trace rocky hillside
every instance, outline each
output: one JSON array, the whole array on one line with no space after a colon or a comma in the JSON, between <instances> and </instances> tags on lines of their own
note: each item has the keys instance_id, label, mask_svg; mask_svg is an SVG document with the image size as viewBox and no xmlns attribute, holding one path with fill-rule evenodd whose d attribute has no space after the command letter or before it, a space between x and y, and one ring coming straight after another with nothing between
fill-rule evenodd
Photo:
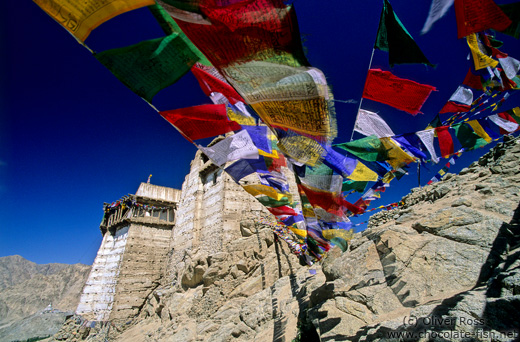
<instances>
[{"instance_id":1,"label":"rocky hillside","mask_svg":"<svg viewBox=\"0 0 520 342\"><path fill-rule=\"evenodd\" d=\"M518 337L520 317L520 166L520 145L516 140L508 139L457 175L447 175L442 182L414 190L403 199L404 204L401 208L373 215L367 230L355 236L346 253L334 248L322 264L311 267L301 266L282 241L278 241L269 229L250 220L241 223L242 237L226 244L223 249L210 254L194 249L176 266L177 274L173 281L166 280L152 293L136 318L121 325L93 324L76 317L68 321L62 330L54 336L53 341L79 341L87 338L91 341L150 341L373 341L424 340L455 341L467 340L488 341L511 341Z\"/></svg>"},{"instance_id":2,"label":"rocky hillside","mask_svg":"<svg viewBox=\"0 0 520 342\"><path fill-rule=\"evenodd\" d=\"M72 265L62 264L54 264L38 265L19 256L0 257L0 337L6 334L12 328L11 324L43 310L50 304L56 309L64 311L74 311L78 303L81 291L90 271L90 266L79 264Z\"/></svg>"}]
</instances>

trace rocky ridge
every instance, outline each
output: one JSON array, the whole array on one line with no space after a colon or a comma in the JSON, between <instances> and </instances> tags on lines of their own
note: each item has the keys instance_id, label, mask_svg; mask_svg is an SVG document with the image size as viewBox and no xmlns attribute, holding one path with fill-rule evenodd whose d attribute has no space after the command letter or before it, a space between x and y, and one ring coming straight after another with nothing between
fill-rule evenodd
<instances>
[{"instance_id":1,"label":"rocky ridge","mask_svg":"<svg viewBox=\"0 0 520 342\"><path fill-rule=\"evenodd\" d=\"M448 175L440 182L414 190L403 198L404 205L398 209L373 215L367 230L355 235L346 253L334 248L322 263L311 268L301 266L284 244L275 238L269 228L250 220L241 222L241 238L226 243L223 250L210 253L195 248L185 255L182 261L176 265L177 274L173 281L165 279L149 297L136 318L121 325L111 325L107 328L91 328L78 317L68 321L52 341L103 341L106 337L111 341L394 341L402 340L477 341L511 341L518 337L520 316L520 207L520 145L516 139L506 140L457 175ZM396 336L396 332L410 335Z\"/></svg>"},{"instance_id":2,"label":"rocky ridge","mask_svg":"<svg viewBox=\"0 0 520 342\"><path fill-rule=\"evenodd\" d=\"M65 311L74 311L78 303L81 291L84 285L90 270L90 266L81 264L70 265L64 264L50 264L38 265L19 256L0 257L0 282L2 286L0 293L0 341L8 341L12 336L11 331L21 324L21 320L25 320L25 329L26 331L29 318L44 311L51 302L54 308ZM53 335L57 330L53 330L43 336ZM61 322L66 318L62 317ZM50 318L49 314L45 318Z\"/></svg>"}]
</instances>

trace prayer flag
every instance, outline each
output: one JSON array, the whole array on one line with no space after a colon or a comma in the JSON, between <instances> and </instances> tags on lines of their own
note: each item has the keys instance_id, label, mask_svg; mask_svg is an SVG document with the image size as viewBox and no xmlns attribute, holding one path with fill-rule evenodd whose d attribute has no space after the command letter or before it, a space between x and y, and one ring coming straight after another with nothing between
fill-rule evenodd
<instances>
[{"instance_id":1,"label":"prayer flag","mask_svg":"<svg viewBox=\"0 0 520 342\"><path fill-rule=\"evenodd\" d=\"M512 22L512 24L504 30L501 31L502 33L510 35L517 39L520 38L520 2L515 2L515 3L500 5L499 6L501 9L508 17Z\"/></svg>"},{"instance_id":2,"label":"prayer flag","mask_svg":"<svg viewBox=\"0 0 520 342\"><path fill-rule=\"evenodd\" d=\"M73 0L33 0L35 3L79 40L83 42L89 35L91 31L106 21L118 15L134 9L155 4L155 0L85 0L81 1Z\"/></svg>"},{"instance_id":3,"label":"prayer flag","mask_svg":"<svg viewBox=\"0 0 520 342\"><path fill-rule=\"evenodd\" d=\"M392 141L392 138L388 137L383 138L379 138L382 144L386 150L388 156L386 161L396 170L405 166L415 161L415 159L402 150L396 143Z\"/></svg>"},{"instance_id":4,"label":"prayer flag","mask_svg":"<svg viewBox=\"0 0 520 342\"><path fill-rule=\"evenodd\" d=\"M489 142L480 137L472 130L472 126L465 123L461 123L461 124L452 126L454 127L456 136L463 148L468 149L475 149L484 146Z\"/></svg>"},{"instance_id":5,"label":"prayer flag","mask_svg":"<svg viewBox=\"0 0 520 342\"><path fill-rule=\"evenodd\" d=\"M449 100L450 101L455 102L466 105L471 105L473 101L473 93L470 89L460 86L459 86L455 92L452 95Z\"/></svg>"},{"instance_id":6,"label":"prayer flag","mask_svg":"<svg viewBox=\"0 0 520 342\"><path fill-rule=\"evenodd\" d=\"M218 167L229 161L240 159L255 159L259 158L258 151L246 130L239 131L240 132L228 137L212 146L208 147L203 147L199 145L199 149L211 159Z\"/></svg>"},{"instance_id":7,"label":"prayer flag","mask_svg":"<svg viewBox=\"0 0 520 342\"><path fill-rule=\"evenodd\" d=\"M226 107L223 103L218 105L203 105L160 112L159 114L165 118L169 122L177 128L190 140L196 140L216 136L241 129L241 126L235 122L228 120L226 112Z\"/></svg>"},{"instance_id":8,"label":"prayer flag","mask_svg":"<svg viewBox=\"0 0 520 342\"><path fill-rule=\"evenodd\" d=\"M242 159L237 161L226 168L225 170L233 179L237 183L243 178L251 174L258 172L268 172L267 168L262 157L258 159Z\"/></svg>"},{"instance_id":9,"label":"prayer flag","mask_svg":"<svg viewBox=\"0 0 520 342\"><path fill-rule=\"evenodd\" d=\"M511 25L512 21L508 17L493 0L455 0L455 11L457 20L458 36L459 39L474 33L481 32L489 29L493 29L500 31L507 29Z\"/></svg>"},{"instance_id":10,"label":"prayer flag","mask_svg":"<svg viewBox=\"0 0 520 342\"><path fill-rule=\"evenodd\" d=\"M440 126L442 127L437 127L436 126L435 131L437 135L441 154L442 157L446 157L452 154L453 154L454 150L453 140L449 132L449 126Z\"/></svg>"},{"instance_id":11,"label":"prayer flag","mask_svg":"<svg viewBox=\"0 0 520 342\"><path fill-rule=\"evenodd\" d=\"M333 145L345 150L359 158L368 161L383 161L387 160L388 156L387 150L385 148L378 137L374 135L349 142Z\"/></svg>"},{"instance_id":12,"label":"prayer flag","mask_svg":"<svg viewBox=\"0 0 520 342\"><path fill-rule=\"evenodd\" d=\"M512 121L508 120L508 118L504 115L501 116L497 114L488 117L489 119L490 120L502 129L506 131L507 133L511 133L514 132L519 129L519 127L518 123L516 123L511 117Z\"/></svg>"},{"instance_id":13,"label":"prayer flag","mask_svg":"<svg viewBox=\"0 0 520 342\"><path fill-rule=\"evenodd\" d=\"M463 82L463 84L476 90L483 90L481 77L472 73L471 68L470 68Z\"/></svg>"},{"instance_id":14,"label":"prayer flag","mask_svg":"<svg viewBox=\"0 0 520 342\"><path fill-rule=\"evenodd\" d=\"M520 70L520 61L517 60L511 57L500 58L501 57L498 58L504 72L508 79L512 80L517 75Z\"/></svg>"},{"instance_id":15,"label":"prayer flag","mask_svg":"<svg viewBox=\"0 0 520 342\"><path fill-rule=\"evenodd\" d=\"M428 16L421 32L421 34L427 33L435 22L445 15L448 10L453 4L454 0L432 0Z\"/></svg>"},{"instance_id":16,"label":"prayer flag","mask_svg":"<svg viewBox=\"0 0 520 342\"><path fill-rule=\"evenodd\" d=\"M226 82L222 79L216 77L212 74L204 70L203 66L194 65L191 69L205 95L209 97L212 92L218 92L225 96L232 105L239 101L244 102L242 98L230 84ZM219 72L215 70L214 72Z\"/></svg>"},{"instance_id":17,"label":"prayer flag","mask_svg":"<svg viewBox=\"0 0 520 342\"><path fill-rule=\"evenodd\" d=\"M418 137L413 133L407 133L409 134L405 134L392 137L397 142L408 151L414 155L414 156L423 160L426 160L427 158L426 154L421 151L420 146L420 141Z\"/></svg>"},{"instance_id":18,"label":"prayer flag","mask_svg":"<svg viewBox=\"0 0 520 342\"><path fill-rule=\"evenodd\" d=\"M173 34L165 37L141 42L132 46L104 51L94 56L117 77L122 82L134 92L149 102L151 102L156 93L174 83L190 70L191 66L199 59L189 48L181 37L177 34Z\"/></svg>"},{"instance_id":19,"label":"prayer flag","mask_svg":"<svg viewBox=\"0 0 520 342\"><path fill-rule=\"evenodd\" d=\"M393 136L394 134L392 130L382 118L375 113L360 108L355 125L354 130L366 136L375 135L380 138L383 137Z\"/></svg>"},{"instance_id":20,"label":"prayer flag","mask_svg":"<svg viewBox=\"0 0 520 342\"><path fill-rule=\"evenodd\" d=\"M363 93L363 97L368 99L386 104L398 109L405 111L413 115L420 113L420 109L433 90L437 89L432 86L418 83L410 80L399 78L388 71L384 71L377 69L370 69L368 74Z\"/></svg>"},{"instance_id":21,"label":"prayer flag","mask_svg":"<svg viewBox=\"0 0 520 342\"><path fill-rule=\"evenodd\" d=\"M434 163L438 163L439 159L436 154L435 149L433 144L435 131L434 129L429 129L425 130L416 132L416 134L420 139L423 144L429 153L430 153L431 159Z\"/></svg>"},{"instance_id":22,"label":"prayer flag","mask_svg":"<svg viewBox=\"0 0 520 342\"><path fill-rule=\"evenodd\" d=\"M345 180L343 183L342 187L342 191L344 192L353 190L360 193L364 192L368 183L368 181L361 181Z\"/></svg>"},{"instance_id":23,"label":"prayer flag","mask_svg":"<svg viewBox=\"0 0 520 342\"><path fill-rule=\"evenodd\" d=\"M488 144L489 143L493 140L492 139L487 133L477 120L472 120L467 122L472 128L475 133L476 134L481 138L485 140Z\"/></svg>"},{"instance_id":24,"label":"prayer flag","mask_svg":"<svg viewBox=\"0 0 520 342\"><path fill-rule=\"evenodd\" d=\"M443 107L439 113L439 114L452 113L466 112L470 110L472 108L468 105L460 104L450 101L448 101Z\"/></svg>"},{"instance_id":25,"label":"prayer flag","mask_svg":"<svg viewBox=\"0 0 520 342\"><path fill-rule=\"evenodd\" d=\"M477 34L473 33L466 36L467 43L471 51L473 58L475 69L478 70L485 68L489 66L493 68L498 65L498 61L497 61L483 53L480 48L478 39Z\"/></svg>"},{"instance_id":26,"label":"prayer flag","mask_svg":"<svg viewBox=\"0 0 520 342\"><path fill-rule=\"evenodd\" d=\"M376 41L373 48L389 52L389 60L390 66L397 64L410 64L415 63L432 65L424 55L412 37L404 27L399 19L395 14L388 0L384 0L384 5L382 10Z\"/></svg>"}]
</instances>

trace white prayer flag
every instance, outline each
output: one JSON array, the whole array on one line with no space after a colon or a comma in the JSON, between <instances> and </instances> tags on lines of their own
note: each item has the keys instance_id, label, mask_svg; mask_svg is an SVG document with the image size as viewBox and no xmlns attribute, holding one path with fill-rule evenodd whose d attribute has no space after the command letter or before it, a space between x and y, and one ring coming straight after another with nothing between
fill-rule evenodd
<instances>
[{"instance_id":1,"label":"white prayer flag","mask_svg":"<svg viewBox=\"0 0 520 342\"><path fill-rule=\"evenodd\" d=\"M375 113L362 109L360 109L358 113L357 119L355 125L354 130L366 136L375 135L379 138L388 137L395 135L394 134L390 127L386 123L382 118Z\"/></svg>"},{"instance_id":2,"label":"white prayer flag","mask_svg":"<svg viewBox=\"0 0 520 342\"><path fill-rule=\"evenodd\" d=\"M454 0L432 0L432 1L429 13L423 28L420 34L424 34L428 32L433 24L443 16L445 15L448 10L454 2Z\"/></svg>"},{"instance_id":3,"label":"white prayer flag","mask_svg":"<svg viewBox=\"0 0 520 342\"><path fill-rule=\"evenodd\" d=\"M459 86L455 92L452 95L449 100L455 102L467 105L471 105L473 101L473 94L471 90L462 86Z\"/></svg>"},{"instance_id":4,"label":"white prayer flag","mask_svg":"<svg viewBox=\"0 0 520 342\"><path fill-rule=\"evenodd\" d=\"M258 149L254 144L251 138L246 130L243 130L238 133L228 137L221 141L210 147L203 147L199 145L199 149L207 155L216 165L221 166L227 162L240 159L258 159L259 157Z\"/></svg>"},{"instance_id":5,"label":"white prayer flag","mask_svg":"<svg viewBox=\"0 0 520 342\"><path fill-rule=\"evenodd\" d=\"M512 80L518 73L520 70L520 61L517 60L511 57L508 57L504 58L499 58L499 61L508 79Z\"/></svg>"},{"instance_id":6,"label":"white prayer flag","mask_svg":"<svg viewBox=\"0 0 520 342\"><path fill-rule=\"evenodd\" d=\"M433 129L427 129L429 130L425 130L416 132L416 134L420 139L427 149L431 156L431 158L434 163L438 163L439 159L436 154L434 146L434 138L435 130Z\"/></svg>"},{"instance_id":7,"label":"white prayer flag","mask_svg":"<svg viewBox=\"0 0 520 342\"><path fill-rule=\"evenodd\" d=\"M498 116L498 114L494 114L496 115L489 116L489 119L498 126L503 129L509 132L510 133L516 131L519 127L520 126L516 123L509 121Z\"/></svg>"}]
</instances>

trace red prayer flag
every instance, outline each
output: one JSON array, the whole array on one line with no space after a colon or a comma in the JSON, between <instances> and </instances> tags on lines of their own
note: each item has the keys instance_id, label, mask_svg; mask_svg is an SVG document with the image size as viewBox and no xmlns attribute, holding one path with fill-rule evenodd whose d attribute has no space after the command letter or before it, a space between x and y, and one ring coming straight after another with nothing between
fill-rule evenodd
<instances>
[{"instance_id":1,"label":"red prayer flag","mask_svg":"<svg viewBox=\"0 0 520 342\"><path fill-rule=\"evenodd\" d=\"M465 112L469 111L471 107L469 105L461 104L452 101L448 101L444 106L438 114L451 113Z\"/></svg>"},{"instance_id":2,"label":"red prayer flag","mask_svg":"<svg viewBox=\"0 0 520 342\"><path fill-rule=\"evenodd\" d=\"M218 92L225 96L229 100L231 104L235 104L239 101L241 102L245 102L243 98L237 93L233 87L229 84L200 68L195 65L190 69L198 81L201 88L206 96L210 96L211 92Z\"/></svg>"},{"instance_id":3,"label":"red prayer flag","mask_svg":"<svg viewBox=\"0 0 520 342\"><path fill-rule=\"evenodd\" d=\"M476 90L483 90L482 84L481 77L472 73L470 68L463 82L463 84L467 86Z\"/></svg>"},{"instance_id":4,"label":"red prayer flag","mask_svg":"<svg viewBox=\"0 0 520 342\"><path fill-rule=\"evenodd\" d=\"M470 34L484 31L488 29L493 29L501 32L511 25L512 21L500 8L493 0L455 0L455 11L457 20L458 36L459 39L469 35Z\"/></svg>"},{"instance_id":5,"label":"red prayer flag","mask_svg":"<svg viewBox=\"0 0 520 342\"><path fill-rule=\"evenodd\" d=\"M288 206L280 206L282 207L277 207L273 208L267 207L267 210L273 214L275 216L281 216L286 215L293 216L297 216L298 214L294 209Z\"/></svg>"},{"instance_id":6,"label":"red prayer flag","mask_svg":"<svg viewBox=\"0 0 520 342\"><path fill-rule=\"evenodd\" d=\"M506 112L501 112L503 113L498 113L498 116L504 119L514 123L518 123L517 122L510 114ZM509 132L501 128L500 129L500 134L505 135L512 133L513 132ZM520 125L519 127L515 132L520 130Z\"/></svg>"},{"instance_id":7,"label":"red prayer flag","mask_svg":"<svg viewBox=\"0 0 520 342\"><path fill-rule=\"evenodd\" d=\"M399 78L388 71L384 71L377 69L370 69L368 73L363 94L363 98L365 98L386 104L398 109L405 111L413 115L420 113L420 109L432 91L437 89L429 85L421 84L411 80Z\"/></svg>"},{"instance_id":8,"label":"red prayer flag","mask_svg":"<svg viewBox=\"0 0 520 342\"><path fill-rule=\"evenodd\" d=\"M435 130L437 134L440 149L442 157L446 157L454 153L454 147L453 140L449 132L449 126L443 126L439 127L436 127Z\"/></svg>"},{"instance_id":9,"label":"red prayer flag","mask_svg":"<svg viewBox=\"0 0 520 342\"><path fill-rule=\"evenodd\" d=\"M240 130L241 126L237 123L228 119L226 112L226 105L221 104L215 105L203 105L160 112L159 114L165 118L169 122L181 131L188 139L195 140L217 136L231 131Z\"/></svg>"}]
</instances>

